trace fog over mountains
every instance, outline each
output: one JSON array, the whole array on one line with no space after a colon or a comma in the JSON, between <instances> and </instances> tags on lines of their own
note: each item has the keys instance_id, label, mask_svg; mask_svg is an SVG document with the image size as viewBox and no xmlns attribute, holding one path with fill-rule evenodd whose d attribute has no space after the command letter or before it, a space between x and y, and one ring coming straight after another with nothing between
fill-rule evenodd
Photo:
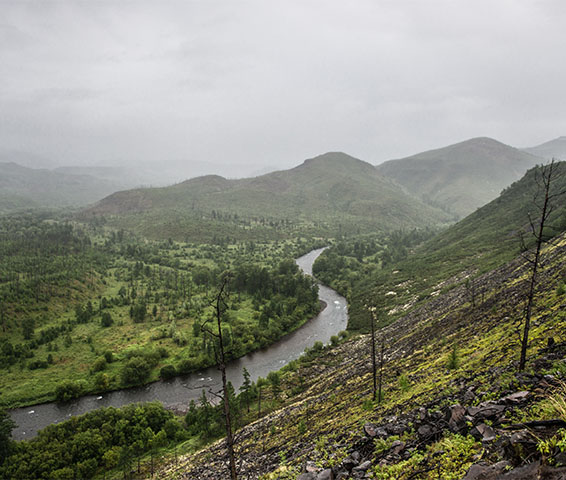
<instances>
[{"instance_id":1,"label":"fog over mountains","mask_svg":"<svg viewBox=\"0 0 566 480\"><path fill-rule=\"evenodd\" d=\"M389 161L377 166L379 172L394 179L411 193L418 196L426 202L462 217L497 197L503 189L523 176L528 169L542 162L540 158L489 138L475 138L439 149L428 151L402 159Z\"/></svg>"},{"instance_id":2,"label":"fog over mountains","mask_svg":"<svg viewBox=\"0 0 566 480\"><path fill-rule=\"evenodd\" d=\"M407 194L436 209L443 210L451 219L461 218L495 198L504 188L520 178L530 168L551 158L560 158L566 155L566 137L561 137L538 146L520 150L489 138L481 137L399 159L387 161L375 167L344 154L325 154L292 169L269 173L254 170L252 161L248 166L231 167L236 170L250 173L238 180L227 180L219 176L214 181L204 173L221 174L228 168L204 163L190 166L197 173L192 180L184 181L183 171L173 172L165 168L94 166L61 166L54 168L30 168L29 164L50 164L48 159L19 152L3 152L0 158L0 212L36 207L86 206L116 192L142 187L159 187L175 183L169 190L159 189L159 194L146 189L122 193L105 201L92 211L122 209L125 198L138 199L125 202L137 211L136 202L156 196L162 198L165 192L176 192L167 202L170 207L176 202L205 203L211 208L232 210L237 204L247 213L260 209L263 214L280 217L279 210L298 216L303 209L344 205L344 198L351 202L346 210L361 212L379 198L387 198L396 183ZM313 169L318 161L327 164L318 171L316 178L303 174L307 164ZM272 203L272 199L283 194L287 196L283 203ZM110 207L113 200L120 197L119 207ZM221 198L217 190L219 182L223 185ZM327 182L327 190L320 189L321 182ZM370 200L367 193L371 191L375 198ZM291 203L289 195L298 195ZM374 185L367 184L369 179L378 183ZM355 180L355 172L361 174Z\"/></svg>"}]
</instances>

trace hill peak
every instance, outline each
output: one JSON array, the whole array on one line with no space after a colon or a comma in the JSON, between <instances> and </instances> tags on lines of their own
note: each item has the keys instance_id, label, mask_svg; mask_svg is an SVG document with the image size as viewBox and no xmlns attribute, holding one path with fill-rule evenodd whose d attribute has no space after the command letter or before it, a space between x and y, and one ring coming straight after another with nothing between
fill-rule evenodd
<instances>
[{"instance_id":1,"label":"hill peak","mask_svg":"<svg viewBox=\"0 0 566 480\"><path fill-rule=\"evenodd\" d=\"M353 161L364 162L343 152L336 151L334 152L328 152L309 159L305 159L304 163L317 162L330 161L328 162L337 161Z\"/></svg>"},{"instance_id":2,"label":"hill peak","mask_svg":"<svg viewBox=\"0 0 566 480\"><path fill-rule=\"evenodd\" d=\"M432 204L463 217L496 197L501 190L520 178L530 168L540 162L540 158L488 137L477 137L441 148L427 151L402 159L389 161L377 166L377 170L383 175L391 177L413 194Z\"/></svg>"},{"instance_id":3,"label":"hill peak","mask_svg":"<svg viewBox=\"0 0 566 480\"><path fill-rule=\"evenodd\" d=\"M311 167L316 168L329 168L350 173L354 173L355 171L370 172L375 175L375 168L369 163L351 156L342 152L328 152L306 160L294 169L302 169Z\"/></svg>"}]
</instances>

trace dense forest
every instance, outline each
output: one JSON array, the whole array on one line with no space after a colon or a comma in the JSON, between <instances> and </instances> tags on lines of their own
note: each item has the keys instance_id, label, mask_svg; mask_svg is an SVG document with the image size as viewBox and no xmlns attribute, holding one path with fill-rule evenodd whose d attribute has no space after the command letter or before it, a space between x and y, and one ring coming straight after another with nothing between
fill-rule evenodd
<instances>
[{"instance_id":1,"label":"dense forest","mask_svg":"<svg viewBox=\"0 0 566 480\"><path fill-rule=\"evenodd\" d=\"M5 261L0 268L1 320L0 359L2 395L0 402L8 406L56 398L66 400L85 393L104 391L189 372L214 364L214 339L200 328L212 315L211 301L222 275L229 275L229 306L223 326L230 359L264 347L300 325L318 311L317 287L312 280L300 273L291 257L307 247L302 243L280 243L260 244L249 242L229 246L185 244L171 241L150 242L126 233L95 225L82 224L34 215L11 216L0 219L0 250Z\"/></svg>"}]
</instances>

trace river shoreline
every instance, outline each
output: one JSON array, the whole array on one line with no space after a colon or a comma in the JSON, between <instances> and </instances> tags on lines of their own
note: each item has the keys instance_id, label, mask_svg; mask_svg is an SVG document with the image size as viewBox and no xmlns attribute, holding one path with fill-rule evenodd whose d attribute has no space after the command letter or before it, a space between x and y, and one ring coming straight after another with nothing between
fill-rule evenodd
<instances>
[{"instance_id":1,"label":"river shoreline","mask_svg":"<svg viewBox=\"0 0 566 480\"><path fill-rule=\"evenodd\" d=\"M140 386L117 390L96 395L87 395L63 404L48 402L10 410L9 414L18 426L13 432L13 438L17 440L29 439L36 435L37 431L52 423L57 423L98 408L111 406L118 407L137 402L159 401L169 410L181 412L185 411L191 400L197 400L203 390L217 389L220 383L219 371L213 366L193 373L175 377L167 381L159 380ZM243 382L242 369L247 368L254 382L259 376L266 377L270 371L278 370L294 359L298 358L317 341L328 344L330 337L346 329L348 320L346 300L330 288L319 284L319 299L322 303L319 314L309 319L268 347L249 353L242 357L230 361L228 365L228 376L236 391ZM312 275L312 264L324 249L316 249L297 259L296 262L305 273Z\"/></svg>"}]
</instances>

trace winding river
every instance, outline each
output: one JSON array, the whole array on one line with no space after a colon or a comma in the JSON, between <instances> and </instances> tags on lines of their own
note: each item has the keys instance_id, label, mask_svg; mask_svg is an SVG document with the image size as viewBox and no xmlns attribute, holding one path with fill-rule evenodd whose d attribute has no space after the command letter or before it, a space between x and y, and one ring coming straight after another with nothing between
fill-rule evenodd
<instances>
[{"instance_id":1,"label":"winding river","mask_svg":"<svg viewBox=\"0 0 566 480\"><path fill-rule=\"evenodd\" d=\"M109 392L102 395L91 395L82 397L72 402L61 404L53 402L11 410L10 415L17 425L12 434L14 439L19 440L29 439L36 435L37 431L53 423L58 423L76 415L80 415L100 407L119 407L136 402L161 401L166 407L185 411L191 399L198 400L203 389L217 391L221 388L220 373L214 366L202 371L178 377L168 381L158 381L144 386ZM311 347L317 340L328 344L330 337L346 329L348 317L346 300L335 291L323 285L319 285L319 298L327 305L320 313L297 330L270 346L230 362L227 368L227 375L237 391L243 382L242 371L245 366L254 382L259 377L266 377L269 372L279 369L302 354L307 347ZM312 275L312 265L324 249L316 249L296 260L297 265L307 274Z\"/></svg>"}]
</instances>

